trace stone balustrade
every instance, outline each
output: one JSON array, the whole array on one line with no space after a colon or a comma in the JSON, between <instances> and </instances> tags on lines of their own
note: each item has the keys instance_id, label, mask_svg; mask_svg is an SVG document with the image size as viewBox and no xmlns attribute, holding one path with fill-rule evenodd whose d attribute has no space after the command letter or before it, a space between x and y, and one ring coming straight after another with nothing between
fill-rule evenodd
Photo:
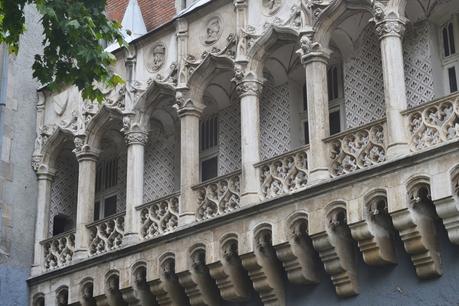
<instances>
[{"instance_id":1,"label":"stone balustrade","mask_svg":"<svg viewBox=\"0 0 459 306\"><path fill-rule=\"evenodd\" d=\"M75 229L67 232L60 234L48 239L41 242L43 246L44 250L44 266L46 270L51 270L63 267L70 264L72 262L75 245Z\"/></svg>"},{"instance_id":2,"label":"stone balustrade","mask_svg":"<svg viewBox=\"0 0 459 306\"><path fill-rule=\"evenodd\" d=\"M179 201L179 194L174 194L139 206L136 208L140 213L140 219L141 223L140 227L140 235L142 239L150 239L174 231L178 225Z\"/></svg>"},{"instance_id":3,"label":"stone balustrade","mask_svg":"<svg viewBox=\"0 0 459 306\"><path fill-rule=\"evenodd\" d=\"M386 150L387 152L385 120L379 120L357 128L351 129L328 138L324 140L329 145L330 159L330 165L329 167L331 176L335 177L343 175L379 164L386 160Z\"/></svg>"},{"instance_id":4,"label":"stone balustrade","mask_svg":"<svg viewBox=\"0 0 459 306\"><path fill-rule=\"evenodd\" d=\"M239 208L240 202L240 187L241 171L237 171L226 175L218 177L193 187L193 189L197 194L198 208L196 214L196 219L199 221L213 218L233 211Z\"/></svg>"},{"instance_id":5,"label":"stone balustrade","mask_svg":"<svg viewBox=\"0 0 459 306\"><path fill-rule=\"evenodd\" d=\"M308 162L309 146L305 146L295 150L262 162L255 165L258 170L261 187L261 197L265 199L277 197L286 194L297 191L303 188L307 185L309 175Z\"/></svg>"},{"instance_id":6,"label":"stone balustrade","mask_svg":"<svg viewBox=\"0 0 459 306\"><path fill-rule=\"evenodd\" d=\"M404 112L403 113L407 118L410 135L410 148L413 152L418 151L459 138L459 93L448 96L417 107Z\"/></svg>"},{"instance_id":7,"label":"stone balustrade","mask_svg":"<svg viewBox=\"0 0 459 306\"><path fill-rule=\"evenodd\" d=\"M122 241L124 236L124 219L125 211L111 216L101 220L95 222L87 226L88 230L90 231L90 235L89 256L92 256L100 254L111 251L118 248L122 245Z\"/></svg>"}]
</instances>

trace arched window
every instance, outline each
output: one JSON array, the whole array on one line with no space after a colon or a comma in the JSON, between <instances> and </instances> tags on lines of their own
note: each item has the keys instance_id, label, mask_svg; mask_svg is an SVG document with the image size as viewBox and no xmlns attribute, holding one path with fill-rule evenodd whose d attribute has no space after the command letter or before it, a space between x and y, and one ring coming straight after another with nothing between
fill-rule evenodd
<instances>
[{"instance_id":1,"label":"arched window","mask_svg":"<svg viewBox=\"0 0 459 306\"><path fill-rule=\"evenodd\" d=\"M441 54L442 54L441 58L444 74L444 86L446 94L452 93L458 91L459 85L458 81L459 61L459 55L456 44L458 32L459 21L457 16L452 16L449 20L440 27L440 49L442 49Z\"/></svg>"}]
</instances>

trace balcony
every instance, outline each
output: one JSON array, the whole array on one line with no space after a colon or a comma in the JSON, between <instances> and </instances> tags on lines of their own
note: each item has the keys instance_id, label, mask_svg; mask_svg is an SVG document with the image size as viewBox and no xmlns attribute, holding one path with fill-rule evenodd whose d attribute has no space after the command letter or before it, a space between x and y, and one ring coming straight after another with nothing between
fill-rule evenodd
<instances>
[{"instance_id":1,"label":"balcony","mask_svg":"<svg viewBox=\"0 0 459 306\"><path fill-rule=\"evenodd\" d=\"M118 248L122 245L122 241L124 236L124 220L125 212L122 212L103 219L95 222L91 224L87 225L87 230L88 229L90 233L89 256L93 256L112 251Z\"/></svg>"},{"instance_id":2,"label":"balcony","mask_svg":"<svg viewBox=\"0 0 459 306\"><path fill-rule=\"evenodd\" d=\"M75 229L67 232L57 235L41 242L44 250L44 266L46 270L52 270L66 266L72 263L73 255L75 247Z\"/></svg>"}]
</instances>

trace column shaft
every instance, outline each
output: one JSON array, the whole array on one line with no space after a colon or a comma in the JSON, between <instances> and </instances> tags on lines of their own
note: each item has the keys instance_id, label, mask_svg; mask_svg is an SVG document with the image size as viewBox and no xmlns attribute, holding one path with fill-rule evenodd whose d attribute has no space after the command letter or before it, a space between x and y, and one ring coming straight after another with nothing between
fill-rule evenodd
<instances>
[{"instance_id":1,"label":"column shaft","mask_svg":"<svg viewBox=\"0 0 459 306\"><path fill-rule=\"evenodd\" d=\"M180 118L181 140L181 145L180 186L181 192L180 215L179 225L188 224L195 221L195 216L197 208L197 199L195 193L191 188L193 186L199 183L200 179L199 174L199 124L200 112L189 111L179 114Z\"/></svg>"},{"instance_id":2,"label":"column shaft","mask_svg":"<svg viewBox=\"0 0 459 306\"><path fill-rule=\"evenodd\" d=\"M74 259L80 259L86 257L90 241L89 232L85 226L93 222L94 211L95 189L96 163L97 159L96 154L82 153L77 156L79 163L78 188L77 208L76 225L75 246Z\"/></svg>"},{"instance_id":3,"label":"column shaft","mask_svg":"<svg viewBox=\"0 0 459 306\"><path fill-rule=\"evenodd\" d=\"M322 140L330 135L329 128L329 109L328 100L327 77L327 57L320 55L311 55L304 62L306 73L307 103L308 115L308 124L310 144L309 165L310 174L309 183L315 183L330 178L328 167L328 158L329 154L327 145Z\"/></svg>"},{"instance_id":4,"label":"column shaft","mask_svg":"<svg viewBox=\"0 0 459 306\"><path fill-rule=\"evenodd\" d=\"M136 211L136 207L143 204L144 182L144 145L147 140L147 135L144 133L128 133L126 137L127 146L127 161L126 204L125 229L125 238L128 243L136 241L138 237L140 220L139 217L139 212Z\"/></svg>"},{"instance_id":5,"label":"column shaft","mask_svg":"<svg viewBox=\"0 0 459 306\"><path fill-rule=\"evenodd\" d=\"M43 248L40 242L47 239L49 230L49 209L51 197L51 190L53 175L48 173L38 173L38 183L37 206L37 210L35 230L34 260L31 274L35 275L39 274L43 272L44 256Z\"/></svg>"},{"instance_id":6,"label":"column shaft","mask_svg":"<svg viewBox=\"0 0 459 306\"><path fill-rule=\"evenodd\" d=\"M259 91L255 91L251 93L241 95L240 101L241 113L241 170L242 170L240 191L241 193L241 205L246 205L255 203L259 201L259 179L254 164L260 161L260 146L259 142L260 138L260 124L259 101Z\"/></svg>"},{"instance_id":7,"label":"column shaft","mask_svg":"<svg viewBox=\"0 0 459 306\"><path fill-rule=\"evenodd\" d=\"M407 129L404 123L404 119L400 112L407 109L407 102L405 82L402 37L404 26L400 21L384 21L377 27L377 31L380 36L381 42L381 52L384 83L385 103L388 131L388 147L387 154L389 158L405 154L409 152L408 144Z\"/></svg>"}]
</instances>

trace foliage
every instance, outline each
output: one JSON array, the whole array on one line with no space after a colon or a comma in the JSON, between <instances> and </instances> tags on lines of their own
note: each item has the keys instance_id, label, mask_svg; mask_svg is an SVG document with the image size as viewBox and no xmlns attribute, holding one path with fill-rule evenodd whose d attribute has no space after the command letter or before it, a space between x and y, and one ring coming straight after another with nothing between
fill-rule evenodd
<instances>
[{"instance_id":1,"label":"foliage","mask_svg":"<svg viewBox=\"0 0 459 306\"><path fill-rule=\"evenodd\" d=\"M0 0L0 44L5 43L11 52L17 54L19 45L20 36L25 32L25 20L24 9L26 5L34 5L42 17L40 21L43 28L43 53L35 55L35 61L33 65L33 76L39 80L42 84L46 84L50 90L56 90L71 84L76 85L85 99L102 101L103 97L101 90L96 87L96 82L112 87L124 81L110 70L110 66L115 62L115 57L110 53L105 51L100 42L117 42L121 45L125 45L121 31L121 25L117 22L108 20L104 13L106 0Z\"/></svg>"}]
</instances>

